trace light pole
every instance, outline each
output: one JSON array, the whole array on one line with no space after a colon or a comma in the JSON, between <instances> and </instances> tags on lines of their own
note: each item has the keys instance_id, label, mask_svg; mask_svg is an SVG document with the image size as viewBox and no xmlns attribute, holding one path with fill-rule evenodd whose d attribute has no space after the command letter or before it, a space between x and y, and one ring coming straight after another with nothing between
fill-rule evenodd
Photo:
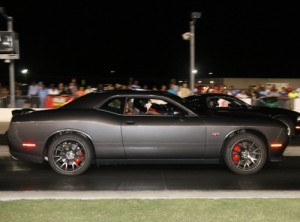
<instances>
[{"instance_id":1,"label":"light pole","mask_svg":"<svg viewBox=\"0 0 300 222\"><path fill-rule=\"evenodd\" d=\"M201 17L201 13L199 12L192 12L191 15L190 28L190 32L185 32L187 33L182 34L182 36L184 40L189 40L190 42L190 88L192 92L193 93L194 93L195 77L196 72L197 74L197 70L195 70L195 24L198 18L199 19Z\"/></svg>"},{"instance_id":2,"label":"light pole","mask_svg":"<svg viewBox=\"0 0 300 222\"><path fill-rule=\"evenodd\" d=\"M0 48L1 53L0 55L0 59L4 59L5 63L9 63L9 71L10 93L10 102L11 108L15 108L15 76L14 59L19 59L19 49L18 40L16 35L17 34L13 32L13 18L7 15L4 9L5 8L0 7L0 15L6 19L7 21L7 31L2 32L1 30L0 33L0 41L2 44Z\"/></svg>"},{"instance_id":3,"label":"light pole","mask_svg":"<svg viewBox=\"0 0 300 222\"><path fill-rule=\"evenodd\" d=\"M192 12L191 15L190 28L190 88L192 92L192 94L194 94L195 80L195 43L195 26L197 19L199 19L201 17L201 13L199 12Z\"/></svg>"}]
</instances>

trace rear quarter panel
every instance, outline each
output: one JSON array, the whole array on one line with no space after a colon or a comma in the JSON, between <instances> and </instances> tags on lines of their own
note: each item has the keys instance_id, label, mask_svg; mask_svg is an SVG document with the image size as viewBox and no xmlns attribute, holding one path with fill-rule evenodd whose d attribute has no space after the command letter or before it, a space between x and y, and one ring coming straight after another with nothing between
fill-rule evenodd
<instances>
[{"instance_id":1,"label":"rear quarter panel","mask_svg":"<svg viewBox=\"0 0 300 222\"><path fill-rule=\"evenodd\" d=\"M120 124L120 117L115 114L107 113L96 110L61 110L56 112L42 111L14 118L7 132L7 137L13 150L17 152L20 151L22 142L35 142L37 145L36 149L32 149L27 151L29 155L43 155L43 154L47 140L53 135L61 131L74 131L79 132L87 136L91 140L96 152L97 157L99 155L103 158L107 157L109 158L116 157L120 158L124 157L124 153L121 135Z\"/></svg>"}]
</instances>

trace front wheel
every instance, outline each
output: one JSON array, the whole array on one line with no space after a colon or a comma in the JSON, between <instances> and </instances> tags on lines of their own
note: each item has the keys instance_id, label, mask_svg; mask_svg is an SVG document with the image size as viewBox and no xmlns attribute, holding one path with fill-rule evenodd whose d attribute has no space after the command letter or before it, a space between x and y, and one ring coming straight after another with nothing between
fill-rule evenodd
<instances>
[{"instance_id":1,"label":"front wheel","mask_svg":"<svg viewBox=\"0 0 300 222\"><path fill-rule=\"evenodd\" d=\"M48 151L48 157L49 163L53 170L60 174L73 176L82 174L90 167L92 160L92 151L90 143L87 140L80 136L75 134L66 134L56 138L51 144Z\"/></svg>"},{"instance_id":2,"label":"front wheel","mask_svg":"<svg viewBox=\"0 0 300 222\"><path fill-rule=\"evenodd\" d=\"M244 134L239 134L231 138L226 145L224 152L224 160L227 167L236 174L245 175L255 174L261 170L265 164L267 160L267 152L266 147L262 140L258 137L252 134L246 133L242 133Z\"/></svg>"}]
</instances>

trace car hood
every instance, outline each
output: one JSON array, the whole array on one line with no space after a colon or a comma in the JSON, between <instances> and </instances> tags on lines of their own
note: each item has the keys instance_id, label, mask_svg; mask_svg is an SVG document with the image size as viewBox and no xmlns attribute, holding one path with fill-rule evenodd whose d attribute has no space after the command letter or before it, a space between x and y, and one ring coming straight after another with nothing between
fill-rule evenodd
<instances>
[{"instance_id":1,"label":"car hood","mask_svg":"<svg viewBox=\"0 0 300 222\"><path fill-rule=\"evenodd\" d=\"M259 106L252 106L252 109L249 109L257 113L258 112L264 114L271 115L284 114L292 116L296 116L300 115L300 113L297 112L292 110L280 108L275 108Z\"/></svg>"}]
</instances>

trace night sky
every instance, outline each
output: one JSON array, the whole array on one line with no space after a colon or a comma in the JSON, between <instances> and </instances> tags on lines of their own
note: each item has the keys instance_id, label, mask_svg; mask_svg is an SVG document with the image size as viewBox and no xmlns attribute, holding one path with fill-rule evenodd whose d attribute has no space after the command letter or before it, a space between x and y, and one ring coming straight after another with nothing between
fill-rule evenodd
<instances>
[{"instance_id":1,"label":"night sky","mask_svg":"<svg viewBox=\"0 0 300 222\"><path fill-rule=\"evenodd\" d=\"M78 79L84 79L90 83L110 81L126 82L131 77L143 81L178 79L189 79L189 41L182 40L182 34L189 31L190 14L194 11L202 13L202 17L196 22L196 66L198 79L206 77L211 71L214 77L286 77L295 78L299 76L300 66L300 15L297 1L239 0L209 0L205 1L197 0L175 0L165 1L161 0L117 1L67 1L55 0L36 1L30 0L22 1L10 0L0 2L0 7L4 7L8 15L14 17L14 31L19 34L21 59L15 62L16 79L21 81L25 79L20 73L21 68L28 68L30 72L26 80L34 79L38 81L52 82L67 81L74 77ZM0 70L0 83L8 82L8 65L1 61ZM1 32L7 29L6 22L1 16L0 21Z\"/></svg>"}]
</instances>

